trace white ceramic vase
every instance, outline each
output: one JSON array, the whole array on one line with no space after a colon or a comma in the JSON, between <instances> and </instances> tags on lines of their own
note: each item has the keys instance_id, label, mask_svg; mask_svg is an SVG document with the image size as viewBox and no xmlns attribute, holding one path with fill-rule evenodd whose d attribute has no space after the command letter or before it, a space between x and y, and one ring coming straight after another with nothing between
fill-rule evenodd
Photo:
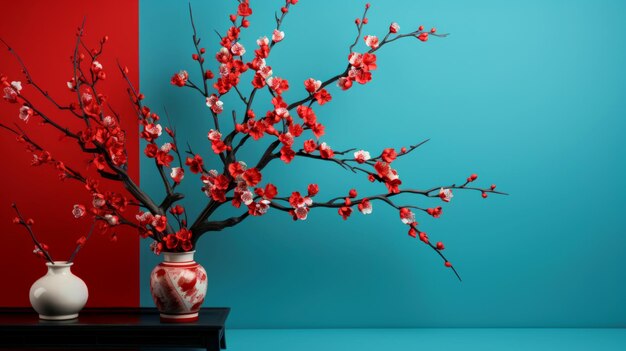
<instances>
[{"instance_id":1,"label":"white ceramic vase","mask_svg":"<svg viewBox=\"0 0 626 351\"><path fill-rule=\"evenodd\" d=\"M83 280L76 276L71 271L71 267L74 263L68 263L64 261L55 261L54 264L47 262L48 273L36 281L31 287L29 296L31 305L39 315L40 319L49 320L65 320L77 318L79 313L86 304L88 297L88 290L86 285Z\"/></svg>"}]
</instances>

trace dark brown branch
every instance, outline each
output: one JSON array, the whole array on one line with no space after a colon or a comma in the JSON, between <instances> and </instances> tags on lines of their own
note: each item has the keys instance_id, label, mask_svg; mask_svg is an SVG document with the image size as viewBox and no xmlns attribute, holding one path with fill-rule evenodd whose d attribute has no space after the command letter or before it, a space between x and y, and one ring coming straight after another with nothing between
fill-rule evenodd
<instances>
[{"instance_id":1,"label":"dark brown branch","mask_svg":"<svg viewBox=\"0 0 626 351\"><path fill-rule=\"evenodd\" d=\"M17 52L11 47L0 37L0 42L2 42L7 48L11 55L15 57L21 68L26 77L28 83L34 87L37 91L60 110L67 110L76 116L82 118L82 115L77 114L70 106L63 106L56 101L48 92L43 90L33 79L31 75L23 61Z\"/></svg>"},{"instance_id":2,"label":"dark brown branch","mask_svg":"<svg viewBox=\"0 0 626 351\"><path fill-rule=\"evenodd\" d=\"M79 57L79 49L81 41L81 38L84 32L84 28L86 20L86 17L84 17L80 28L77 34L77 39L74 52L73 61L73 65L74 81L77 98L83 114L83 118L88 128L90 125L89 117L84 113L84 105L80 93L80 88L81 82L78 76L78 70L80 66Z\"/></svg>"},{"instance_id":3,"label":"dark brown branch","mask_svg":"<svg viewBox=\"0 0 626 351\"><path fill-rule=\"evenodd\" d=\"M241 222L249 216L249 212L246 212L239 216L229 218L224 220L218 221L209 221L205 222L196 228L202 233L212 231L220 231L226 228L234 226ZM192 240L194 244L201 235L197 235L192 231L194 234Z\"/></svg>"},{"instance_id":4,"label":"dark brown branch","mask_svg":"<svg viewBox=\"0 0 626 351\"><path fill-rule=\"evenodd\" d=\"M72 263L78 253L84 245L91 237L94 231L96 223L97 220L94 218L93 222L87 235L85 238L85 242L81 244L82 243L78 243L75 249L71 255L67 262Z\"/></svg>"},{"instance_id":5,"label":"dark brown branch","mask_svg":"<svg viewBox=\"0 0 626 351\"><path fill-rule=\"evenodd\" d=\"M207 81L208 80L204 79L205 72L202 60L201 59L203 55L199 47L200 40L201 39L197 37L197 33L193 17L192 7L190 2L189 5L189 11L190 21L192 26L193 32L193 37L192 37L197 54L199 58L198 61L201 72L201 76L203 81L203 88L204 88L202 92L205 97L209 97L208 92Z\"/></svg>"},{"instance_id":6,"label":"dark brown branch","mask_svg":"<svg viewBox=\"0 0 626 351\"><path fill-rule=\"evenodd\" d=\"M14 129L5 125L0 122L0 127L12 133L35 149L39 151L44 151L43 147L42 147L34 141L18 126ZM51 163L62 163L64 166L65 173L68 177L79 181L86 184L86 178L80 174L81 173L68 166L64 163L53 158L50 159Z\"/></svg>"},{"instance_id":7,"label":"dark brown branch","mask_svg":"<svg viewBox=\"0 0 626 351\"><path fill-rule=\"evenodd\" d=\"M30 224L26 221L20 212L16 204L13 202L12 206L18 216L19 222L18 224L22 225L28 232L32 240L36 246L44 255L47 261L54 265L55 263L48 251L44 249L40 242L36 237L32 229Z\"/></svg>"},{"instance_id":8,"label":"dark brown branch","mask_svg":"<svg viewBox=\"0 0 626 351\"><path fill-rule=\"evenodd\" d=\"M362 17L357 25L357 35L354 42L349 48L349 53L353 53L353 48L357 45L358 41L361 37L362 29L365 24L364 20L365 20L367 12L368 12L369 6L366 6Z\"/></svg>"},{"instance_id":9,"label":"dark brown branch","mask_svg":"<svg viewBox=\"0 0 626 351\"><path fill-rule=\"evenodd\" d=\"M430 247L443 259L444 263L448 263L451 264L445 256L441 251L440 249L439 251L435 245L433 245L429 240L426 244ZM459 274L453 265L450 265L450 267L458 279L462 282L462 280Z\"/></svg>"}]
</instances>

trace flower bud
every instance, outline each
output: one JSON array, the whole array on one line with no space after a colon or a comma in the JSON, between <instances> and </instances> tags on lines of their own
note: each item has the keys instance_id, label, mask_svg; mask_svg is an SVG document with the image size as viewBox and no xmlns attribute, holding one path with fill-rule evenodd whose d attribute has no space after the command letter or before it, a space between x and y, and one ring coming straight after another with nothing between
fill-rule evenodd
<instances>
[{"instance_id":1,"label":"flower bud","mask_svg":"<svg viewBox=\"0 0 626 351\"><path fill-rule=\"evenodd\" d=\"M488 196L489 195L485 192L482 192L482 198L487 198Z\"/></svg>"},{"instance_id":2,"label":"flower bud","mask_svg":"<svg viewBox=\"0 0 626 351\"><path fill-rule=\"evenodd\" d=\"M444 264L446 267L451 268L452 266L452 264L448 261L447 260Z\"/></svg>"},{"instance_id":3,"label":"flower bud","mask_svg":"<svg viewBox=\"0 0 626 351\"><path fill-rule=\"evenodd\" d=\"M418 27L418 31L423 31L424 27L425 26L421 25Z\"/></svg>"},{"instance_id":4,"label":"flower bud","mask_svg":"<svg viewBox=\"0 0 626 351\"><path fill-rule=\"evenodd\" d=\"M437 242L436 245L437 250L444 250L445 248L444 244L441 242Z\"/></svg>"}]
</instances>

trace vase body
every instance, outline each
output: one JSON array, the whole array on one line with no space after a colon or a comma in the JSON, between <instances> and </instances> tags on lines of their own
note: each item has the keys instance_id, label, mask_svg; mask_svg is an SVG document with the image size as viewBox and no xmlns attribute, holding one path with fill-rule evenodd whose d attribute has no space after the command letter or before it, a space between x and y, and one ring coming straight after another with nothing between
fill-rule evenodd
<instances>
[{"instance_id":1,"label":"vase body","mask_svg":"<svg viewBox=\"0 0 626 351\"><path fill-rule=\"evenodd\" d=\"M153 299L163 322L191 322L198 320L198 313L206 295L207 287L207 277L206 272L202 266L193 260L195 251L180 253L163 253L164 260L151 271L150 288Z\"/></svg>"},{"instance_id":2,"label":"vase body","mask_svg":"<svg viewBox=\"0 0 626 351\"><path fill-rule=\"evenodd\" d=\"M86 304L88 297L88 289L83 280L76 276L71 271L71 267L74 263L68 263L64 261L55 261L55 264L47 262L48 272L31 286L29 296L31 305L38 314L41 319L48 320L65 320L77 318L79 313Z\"/></svg>"}]
</instances>

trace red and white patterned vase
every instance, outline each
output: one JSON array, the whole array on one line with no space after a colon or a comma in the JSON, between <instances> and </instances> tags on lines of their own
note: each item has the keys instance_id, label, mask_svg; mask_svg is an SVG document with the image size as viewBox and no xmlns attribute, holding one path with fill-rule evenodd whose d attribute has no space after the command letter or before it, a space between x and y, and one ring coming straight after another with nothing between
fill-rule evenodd
<instances>
[{"instance_id":1,"label":"red and white patterned vase","mask_svg":"<svg viewBox=\"0 0 626 351\"><path fill-rule=\"evenodd\" d=\"M152 296L163 322L192 322L198 320L198 313L205 298L207 287L207 277L205 269L199 264L193 260L195 251L180 253L173 253L163 252L164 261L155 267L151 273L150 286Z\"/></svg>"}]
</instances>

